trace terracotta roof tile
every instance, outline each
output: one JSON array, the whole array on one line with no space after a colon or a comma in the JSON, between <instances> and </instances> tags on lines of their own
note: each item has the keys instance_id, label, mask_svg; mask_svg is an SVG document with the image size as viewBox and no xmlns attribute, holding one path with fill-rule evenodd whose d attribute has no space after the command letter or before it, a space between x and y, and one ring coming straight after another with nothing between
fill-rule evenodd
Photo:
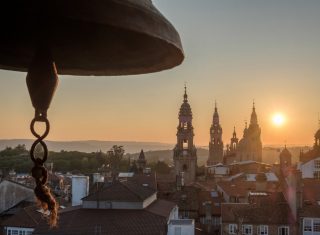
<instances>
[{"instance_id":1,"label":"terracotta roof tile","mask_svg":"<svg viewBox=\"0 0 320 235\"><path fill-rule=\"evenodd\" d=\"M149 197L155 193L156 193L156 190L146 186L139 185L135 183L130 181L123 182L117 181L112 182L114 183L107 184L107 183L102 187L101 187L95 192L94 192L81 200L86 201L107 200L114 201L129 201L133 202L138 201L142 201Z\"/></svg>"},{"instance_id":2,"label":"terracotta roof tile","mask_svg":"<svg viewBox=\"0 0 320 235\"><path fill-rule=\"evenodd\" d=\"M260 224L291 224L294 222L294 218L288 205L284 200L284 197L280 195L282 193L275 193L266 197L258 203L222 203L222 222L224 223L237 221L238 217L244 219L243 223Z\"/></svg>"},{"instance_id":3,"label":"terracotta roof tile","mask_svg":"<svg viewBox=\"0 0 320 235\"><path fill-rule=\"evenodd\" d=\"M90 209L76 208L73 210L66 210L65 212L61 212L59 216L59 224L57 228L49 229L47 224L42 221L33 234L36 235L44 234L49 235L56 235L60 234L69 235L77 235L86 234L84 235L107 234L113 235L122 234L134 235L147 234L162 234L162 235L166 234L167 228L167 218L175 204L161 200L152 204L147 208L143 210L127 210L125 209L121 210L105 209Z\"/></svg>"},{"instance_id":4,"label":"terracotta roof tile","mask_svg":"<svg viewBox=\"0 0 320 235\"><path fill-rule=\"evenodd\" d=\"M41 220L42 216L43 215L39 212L38 212L36 207L34 206L29 206L31 207L27 207L20 210L14 215L10 217L2 223L2 226L21 227L28 228L35 228Z\"/></svg>"}]
</instances>

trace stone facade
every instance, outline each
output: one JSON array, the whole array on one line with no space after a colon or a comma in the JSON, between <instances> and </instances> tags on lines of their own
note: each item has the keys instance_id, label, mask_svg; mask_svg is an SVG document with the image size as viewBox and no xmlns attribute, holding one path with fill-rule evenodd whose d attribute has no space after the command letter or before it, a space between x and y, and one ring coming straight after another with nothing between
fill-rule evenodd
<instances>
[{"instance_id":1,"label":"stone facade","mask_svg":"<svg viewBox=\"0 0 320 235\"><path fill-rule=\"evenodd\" d=\"M239 142L236 152L236 161L242 161L251 160L259 162L263 161L262 160L262 148L261 133L261 129L258 123L257 115L255 109L255 105L253 102L253 107L250 122L249 127L245 126L243 137Z\"/></svg>"}]
</instances>

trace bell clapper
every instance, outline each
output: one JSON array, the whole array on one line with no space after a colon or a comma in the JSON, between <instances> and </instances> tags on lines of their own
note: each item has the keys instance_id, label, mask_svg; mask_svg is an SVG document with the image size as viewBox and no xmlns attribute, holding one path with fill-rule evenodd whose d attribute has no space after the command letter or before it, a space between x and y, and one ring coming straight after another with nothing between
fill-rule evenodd
<instances>
[{"instance_id":1,"label":"bell clapper","mask_svg":"<svg viewBox=\"0 0 320 235\"><path fill-rule=\"evenodd\" d=\"M50 124L47 118L47 112L58 83L58 78L56 68L52 58L50 50L44 46L39 46L36 51L32 62L29 67L26 79L27 85L33 106L35 109L35 115L30 125L31 133L37 138L32 145L30 151L30 157L34 164L32 171L32 175L35 180L36 184L34 191L37 198L43 210L45 211L49 210L50 214L49 222L50 226L55 226L57 222L57 210L58 206L47 185L48 173L44 165L45 162L48 156L48 150L45 142L43 141L49 133L50 128ZM40 135L35 129L36 123L45 123L45 131ZM43 149L42 157L35 156L35 149L39 144Z\"/></svg>"}]
</instances>

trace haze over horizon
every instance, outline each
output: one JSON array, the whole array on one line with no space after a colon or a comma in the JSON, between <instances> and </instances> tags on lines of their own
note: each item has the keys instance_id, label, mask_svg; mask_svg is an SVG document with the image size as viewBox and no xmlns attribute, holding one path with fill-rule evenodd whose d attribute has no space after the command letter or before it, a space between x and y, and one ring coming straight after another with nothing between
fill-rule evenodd
<instances>
[{"instance_id":1,"label":"haze over horizon","mask_svg":"<svg viewBox=\"0 0 320 235\"><path fill-rule=\"evenodd\" d=\"M48 140L70 141L75 140L111 140L142 141L168 143L175 143L178 112L183 98L183 86L186 81L189 101L193 114L193 123L195 134L195 144L199 146L207 146L209 141L209 132L216 99L223 132L224 144L228 144L235 125L238 137L242 137L245 119L249 122L253 100L255 100L258 120L262 130L262 141L264 145L309 145L313 144L313 137L318 128L320 73L320 48L318 44L320 40L320 1L313 0L301 1L284 0L254 1L244 0L240 2L230 1L154 0L154 4L171 22L180 34L186 55L185 61L176 68L158 73L143 75L115 77L94 77L60 76L60 82L48 113L51 129ZM2 109L0 117L0 139L34 139L29 130L29 123L33 117L33 110L25 82L26 73L13 72L0 70L1 83L0 92L0 105ZM283 125L277 126L272 123L272 118L275 113L281 113L286 117Z\"/></svg>"}]
</instances>

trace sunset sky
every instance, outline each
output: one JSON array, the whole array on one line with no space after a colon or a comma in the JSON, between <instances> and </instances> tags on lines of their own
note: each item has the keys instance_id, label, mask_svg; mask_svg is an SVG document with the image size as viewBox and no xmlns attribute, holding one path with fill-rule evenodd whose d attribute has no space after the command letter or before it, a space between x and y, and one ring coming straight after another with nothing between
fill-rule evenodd
<instances>
[{"instance_id":1,"label":"sunset sky","mask_svg":"<svg viewBox=\"0 0 320 235\"><path fill-rule=\"evenodd\" d=\"M184 48L186 57L182 65L171 70L145 75L113 77L90 77L60 76L60 83L48 113L51 124L50 140L114 140L151 141L174 143L176 139L176 127L178 123L178 113L183 97L184 85L186 81L190 104L193 112L193 120L196 146L208 146L210 128L214 107L214 101L217 100L224 142L228 143L235 125L238 137L243 135L244 122L250 119L253 99L255 101L258 120L262 130L262 140L264 145L281 144L312 144L314 134L318 128L318 115L320 108L320 0L256 0L229 0L152 0L158 9L170 20L180 34ZM34 113L25 83L25 73L0 70L1 85L0 90L0 139L23 138L33 138L29 130L29 125ZM283 125L275 125L272 121L274 113L282 113L285 118Z\"/></svg>"}]
</instances>

